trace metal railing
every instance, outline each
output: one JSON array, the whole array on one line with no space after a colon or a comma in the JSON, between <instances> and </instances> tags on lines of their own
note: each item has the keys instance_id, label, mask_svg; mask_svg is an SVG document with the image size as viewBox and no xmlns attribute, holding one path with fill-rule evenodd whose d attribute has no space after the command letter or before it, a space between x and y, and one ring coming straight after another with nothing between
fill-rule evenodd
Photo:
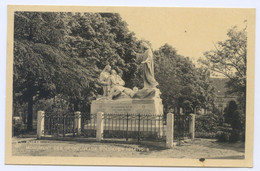
<instances>
[{"instance_id":1,"label":"metal railing","mask_svg":"<svg viewBox=\"0 0 260 171\"><path fill-rule=\"evenodd\" d=\"M55 114L49 113L45 113L44 126L44 133L45 137L47 135L64 136L63 137L66 135L67 136L75 136L75 134L77 131L75 128L75 121L74 123L75 118L74 113L61 113Z\"/></svg>"},{"instance_id":2,"label":"metal railing","mask_svg":"<svg viewBox=\"0 0 260 171\"><path fill-rule=\"evenodd\" d=\"M164 116L162 115L129 114L104 114L103 118L104 122L104 138L110 138L108 137L117 138L124 138L127 140L130 138L134 138L138 140L139 141L142 139L160 139L165 137L166 133L165 134L165 129L166 125Z\"/></svg>"},{"instance_id":3,"label":"metal railing","mask_svg":"<svg viewBox=\"0 0 260 171\"><path fill-rule=\"evenodd\" d=\"M189 138L191 138L190 126L191 116L189 115L174 115L174 138L177 139L181 140Z\"/></svg>"},{"instance_id":4,"label":"metal railing","mask_svg":"<svg viewBox=\"0 0 260 171\"><path fill-rule=\"evenodd\" d=\"M124 138L127 140L131 138L139 141L145 139L165 139L166 135L166 119L164 115L137 114L104 114L102 118L103 120L103 138ZM72 112L70 113L61 113L57 114L45 113L44 118L44 136L65 137L73 137L77 136L88 137L96 137L97 114L82 113L78 115ZM174 115L174 139L182 139L191 138L190 123L191 119L191 115Z\"/></svg>"},{"instance_id":5,"label":"metal railing","mask_svg":"<svg viewBox=\"0 0 260 171\"><path fill-rule=\"evenodd\" d=\"M81 116L81 134L79 135L86 137L96 137L96 129L97 115L95 114L86 113L82 113Z\"/></svg>"}]
</instances>

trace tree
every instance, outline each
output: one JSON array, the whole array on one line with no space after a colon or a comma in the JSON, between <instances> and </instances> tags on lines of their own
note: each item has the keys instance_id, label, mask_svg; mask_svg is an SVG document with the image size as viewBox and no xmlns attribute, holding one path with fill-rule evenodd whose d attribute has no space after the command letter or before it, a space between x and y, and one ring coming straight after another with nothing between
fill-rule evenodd
<instances>
[{"instance_id":1,"label":"tree","mask_svg":"<svg viewBox=\"0 0 260 171\"><path fill-rule=\"evenodd\" d=\"M227 33L228 39L222 42L218 42L215 46L215 50L208 51L204 53L204 54L207 59L207 61L202 62L205 64L213 71L219 73L230 79L228 80L227 86L229 89L228 93L233 94L231 93L238 94L242 97L240 101L242 107L245 113L246 91L246 75L247 53L247 36L246 27L239 31L237 27L232 27Z\"/></svg>"},{"instance_id":2,"label":"tree","mask_svg":"<svg viewBox=\"0 0 260 171\"><path fill-rule=\"evenodd\" d=\"M231 124L233 119L233 115L234 113L238 108L238 107L235 101L231 100L233 101L230 101L227 107L226 109L225 107L224 118L226 123Z\"/></svg>"},{"instance_id":3,"label":"tree","mask_svg":"<svg viewBox=\"0 0 260 171\"><path fill-rule=\"evenodd\" d=\"M15 12L14 33L14 96L13 98L15 102L28 103L28 130L32 130L33 104L37 101L44 98L49 99L58 96L64 99L70 103L74 110L80 110L84 109L89 110L88 104L99 94L100 85L98 83L98 78L99 74L106 64L108 63L119 72L124 73L123 78L127 78L126 86L132 86L132 80L139 74L136 70L137 66L135 62L135 57L132 53L137 43L133 33L129 32L127 25L121 18L119 14L93 13L31 12Z\"/></svg>"},{"instance_id":4,"label":"tree","mask_svg":"<svg viewBox=\"0 0 260 171\"><path fill-rule=\"evenodd\" d=\"M80 66L75 65L76 59L68 57L61 48L65 46L64 44L69 31L66 26L66 14L62 13L53 13L23 12L15 12L14 35L14 77L13 81L14 89L14 100L18 100L22 103L27 103L28 105L27 129L32 130L33 105L35 101L44 98L51 98L58 94L62 93L66 95L67 88L66 85L73 84L74 90L82 86L86 85L89 75L87 69Z\"/></svg>"},{"instance_id":5,"label":"tree","mask_svg":"<svg viewBox=\"0 0 260 171\"><path fill-rule=\"evenodd\" d=\"M112 64L116 69L118 71L124 75L122 77L125 81L125 86L131 88L135 86L140 86L141 74L142 73L138 70L140 66L136 61L136 57L132 51L136 51L137 47L140 43L136 38L134 33L129 31L127 23L123 21L120 15L116 13L100 13L100 14L106 21L109 24L110 28L110 33L112 33L113 34L115 43L113 47L112 47L118 55L123 60L117 61L116 60L114 65L112 62Z\"/></svg>"},{"instance_id":6,"label":"tree","mask_svg":"<svg viewBox=\"0 0 260 171\"><path fill-rule=\"evenodd\" d=\"M33 103L36 98L46 98L52 96L56 89L52 76L57 74L56 70L59 68L63 55L61 51L57 47L63 40L62 33L64 30L58 13L44 13L22 12L16 12L14 22L14 79L13 83L14 87L14 100L17 99L28 103L28 120L27 129L32 130L32 125Z\"/></svg>"},{"instance_id":7,"label":"tree","mask_svg":"<svg viewBox=\"0 0 260 171\"><path fill-rule=\"evenodd\" d=\"M89 86L82 88L77 88L76 91L70 91L71 102L74 103L75 110L78 110L80 106L89 105L92 98L96 98L98 94L101 94L101 87L98 83L98 78L99 74L108 63L118 72L123 74L123 79L126 80L126 86L131 87L132 80L135 76L136 68L135 70L137 64L134 63L134 56L132 52L136 45L136 39L133 33L130 33L125 22L121 18L119 14L113 13L77 13L70 16L70 20L67 26L70 28L70 32L66 39L66 46L63 48L66 54L77 60L77 66L81 66L87 69L89 73L87 82ZM80 90L81 93L74 94ZM73 85L69 86L73 88Z\"/></svg>"},{"instance_id":8,"label":"tree","mask_svg":"<svg viewBox=\"0 0 260 171\"><path fill-rule=\"evenodd\" d=\"M182 108L187 112L196 112L196 108L200 107L204 107L213 100L214 93L210 93L211 91L214 92L210 85L209 76L209 71L204 68L196 68L192 61L188 57L184 57L178 54L176 50L171 46L166 44L154 52L155 60L155 75L156 79L159 83L159 88L162 92L162 97L164 106L166 111L172 108L177 108L176 114L180 112L179 109Z\"/></svg>"},{"instance_id":9,"label":"tree","mask_svg":"<svg viewBox=\"0 0 260 171\"><path fill-rule=\"evenodd\" d=\"M243 114L238 109L238 107L235 101L231 100L233 101L230 101L226 109L225 110L224 114L225 122L226 123L230 124L232 129L230 138L229 139L234 142L240 140L241 138L241 133L245 134L244 133L245 131L244 122L243 118L244 118Z\"/></svg>"},{"instance_id":10,"label":"tree","mask_svg":"<svg viewBox=\"0 0 260 171\"><path fill-rule=\"evenodd\" d=\"M209 109L207 108L212 107L214 110L214 104L216 96L215 92L215 88L212 84L212 82L210 78L210 71L208 68L204 67L198 67L200 68L196 68L197 72L198 80L197 78L197 83L198 85L196 86L197 88L197 106L203 107L205 109ZM194 104L195 105L196 107L196 104Z\"/></svg>"}]
</instances>

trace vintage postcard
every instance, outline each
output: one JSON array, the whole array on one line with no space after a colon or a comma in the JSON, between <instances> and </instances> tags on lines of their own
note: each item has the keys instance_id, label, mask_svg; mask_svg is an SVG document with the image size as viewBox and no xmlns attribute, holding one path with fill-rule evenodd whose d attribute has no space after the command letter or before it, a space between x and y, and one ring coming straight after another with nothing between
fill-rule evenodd
<instances>
[{"instance_id":1,"label":"vintage postcard","mask_svg":"<svg viewBox=\"0 0 260 171\"><path fill-rule=\"evenodd\" d=\"M6 112L6 131L5 164L57 165L91 165L114 166L185 166L208 167L253 167L254 89L255 29L255 9L243 8L185 8L163 7L102 7L80 6L23 6L9 5L8 10Z\"/></svg>"}]
</instances>

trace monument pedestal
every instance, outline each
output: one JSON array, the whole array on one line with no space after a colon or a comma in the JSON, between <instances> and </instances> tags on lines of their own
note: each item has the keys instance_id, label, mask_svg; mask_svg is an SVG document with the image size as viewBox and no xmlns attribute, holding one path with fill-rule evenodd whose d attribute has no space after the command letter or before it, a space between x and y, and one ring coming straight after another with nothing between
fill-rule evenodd
<instances>
[{"instance_id":1,"label":"monument pedestal","mask_svg":"<svg viewBox=\"0 0 260 171\"><path fill-rule=\"evenodd\" d=\"M100 112L104 113L104 115L108 114L116 115L118 114L119 118L115 117L110 118L111 115L108 115L108 118L104 117L105 118L104 123L104 130L108 131L112 130L113 131L120 131L133 132L140 131L146 134L151 134L155 133L158 137L162 137L163 133L163 107L161 98L156 98L150 99L129 99L131 98L124 99L112 100L104 99L96 100L92 101L91 108L91 114L96 114ZM129 118L125 116L129 116Z\"/></svg>"},{"instance_id":2,"label":"monument pedestal","mask_svg":"<svg viewBox=\"0 0 260 171\"><path fill-rule=\"evenodd\" d=\"M119 100L96 100L92 101L91 108L91 114L95 114L99 112L102 112L106 114L141 114L158 115L162 115L163 113L163 109L162 100L160 99L123 99Z\"/></svg>"}]
</instances>

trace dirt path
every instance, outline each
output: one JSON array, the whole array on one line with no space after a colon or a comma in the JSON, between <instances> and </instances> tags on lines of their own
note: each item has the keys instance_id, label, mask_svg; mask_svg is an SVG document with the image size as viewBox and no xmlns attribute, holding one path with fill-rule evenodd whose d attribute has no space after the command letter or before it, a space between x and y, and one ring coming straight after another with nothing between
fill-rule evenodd
<instances>
[{"instance_id":1,"label":"dirt path","mask_svg":"<svg viewBox=\"0 0 260 171\"><path fill-rule=\"evenodd\" d=\"M149 157L168 158L191 158L195 159L202 158L229 159L244 159L244 143L220 143L210 139L199 139L194 141L186 143L176 146L172 149L165 149L165 142L144 142L144 141L139 144L128 142L111 142L111 141L99 143L98 142L70 141L37 140L32 140L25 142L23 141L19 143L13 143L13 155L24 156L64 156L87 157L135 157L145 158Z\"/></svg>"}]
</instances>

